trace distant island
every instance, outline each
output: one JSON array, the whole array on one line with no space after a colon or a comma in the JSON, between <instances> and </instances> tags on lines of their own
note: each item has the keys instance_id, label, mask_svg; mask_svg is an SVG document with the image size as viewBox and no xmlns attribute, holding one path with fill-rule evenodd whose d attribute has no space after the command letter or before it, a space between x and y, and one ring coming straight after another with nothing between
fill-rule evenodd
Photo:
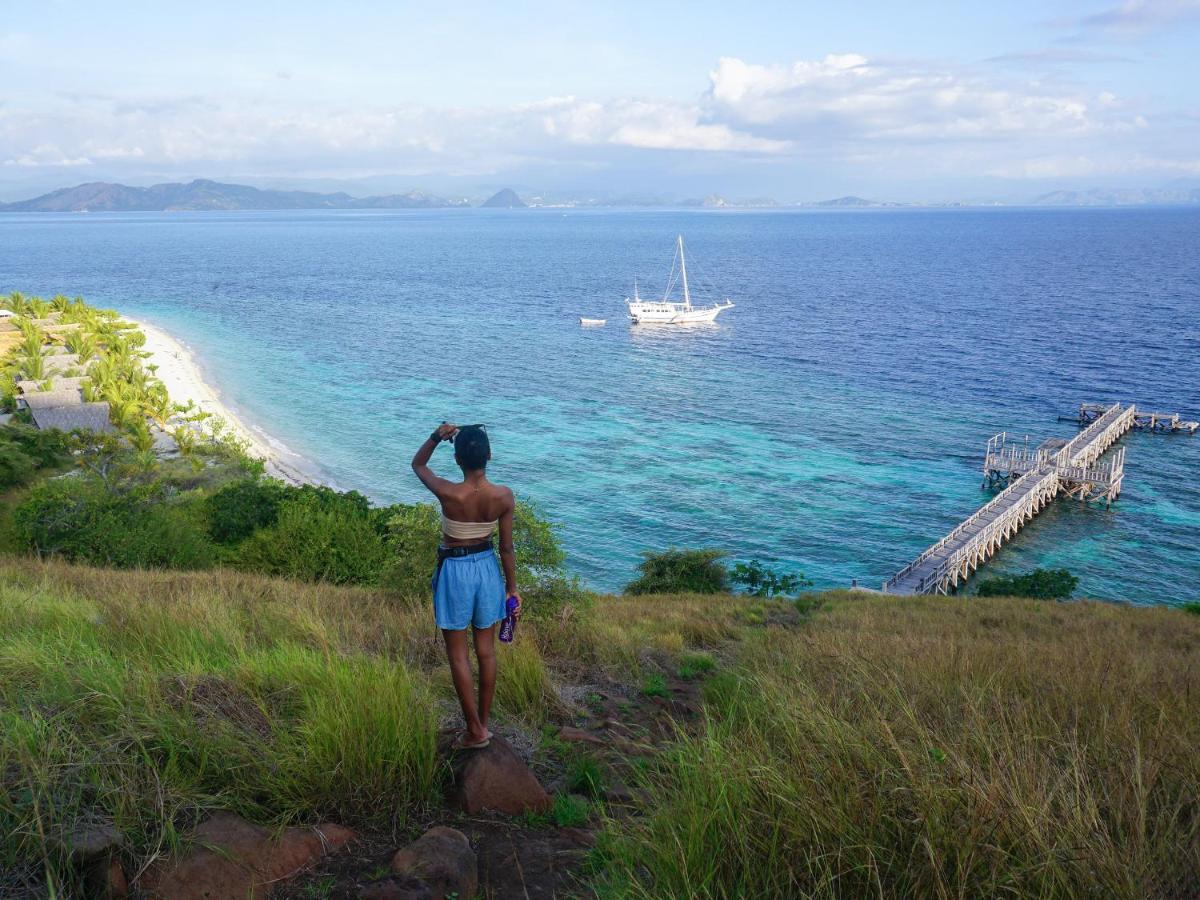
<instances>
[{"instance_id":1,"label":"distant island","mask_svg":"<svg viewBox=\"0 0 1200 900\"><path fill-rule=\"evenodd\" d=\"M249 186L199 179L186 183L165 183L143 188L103 182L93 182L55 191L29 200L0 204L0 212L41 212L233 210L361 209L397 209L462 207L471 205L467 199L451 200L414 190L406 193L357 198L345 193L323 193L261 189Z\"/></svg>"},{"instance_id":2,"label":"distant island","mask_svg":"<svg viewBox=\"0 0 1200 900\"><path fill-rule=\"evenodd\" d=\"M526 204L512 189L506 188L499 191L480 205L485 208L526 208L528 204Z\"/></svg>"},{"instance_id":3,"label":"distant island","mask_svg":"<svg viewBox=\"0 0 1200 900\"><path fill-rule=\"evenodd\" d=\"M1160 189L1118 189L1112 190L1092 189L1083 191L1067 190L1054 191L1041 195L1033 201L1034 205L1045 206L1114 206L1181 205L1200 203L1200 188L1179 187Z\"/></svg>"},{"instance_id":4,"label":"distant island","mask_svg":"<svg viewBox=\"0 0 1200 900\"><path fill-rule=\"evenodd\" d=\"M175 182L138 187L106 182L93 182L53 191L31 199L0 204L0 212L144 212L226 210L314 210L482 208L621 208L764 209L870 209L1026 206L1091 207L1183 205L1200 205L1200 188L1181 180L1162 188L1065 190L1051 191L1025 201L1006 202L972 199L932 202L879 200L849 195L819 201L781 202L769 197L729 198L713 193L702 198L639 194L614 194L542 193L526 192L525 199L508 186L490 195L449 198L418 190L376 196L356 197L344 192L326 193L298 190L265 189L198 178L187 183Z\"/></svg>"}]
</instances>

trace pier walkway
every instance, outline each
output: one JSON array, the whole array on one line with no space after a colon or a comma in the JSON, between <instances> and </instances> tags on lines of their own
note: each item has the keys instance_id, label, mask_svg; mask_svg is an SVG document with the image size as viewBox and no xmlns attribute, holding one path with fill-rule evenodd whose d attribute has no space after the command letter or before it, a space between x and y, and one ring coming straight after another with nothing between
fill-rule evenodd
<instances>
[{"instance_id":1,"label":"pier walkway","mask_svg":"<svg viewBox=\"0 0 1200 900\"><path fill-rule=\"evenodd\" d=\"M1123 435L1138 425L1138 413L1134 406L1117 403L1099 409L1086 404L1080 410L1088 409L1087 426L1070 441L1048 441L1034 449L1013 442L1005 432L990 440L984 466L985 477L993 483L1008 480L1008 487L883 584L884 592L896 594L945 594L957 587L1060 493L1090 501L1099 500L1110 504L1119 495L1123 476L1124 448L1120 448L1111 459L1099 464L1100 457Z\"/></svg>"}]
</instances>

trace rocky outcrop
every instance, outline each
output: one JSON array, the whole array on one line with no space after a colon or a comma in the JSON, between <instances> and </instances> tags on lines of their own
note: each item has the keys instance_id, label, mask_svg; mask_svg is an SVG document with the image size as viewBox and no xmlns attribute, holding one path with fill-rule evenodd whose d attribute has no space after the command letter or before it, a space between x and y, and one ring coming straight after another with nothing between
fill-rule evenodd
<instances>
[{"instance_id":1,"label":"rocky outcrop","mask_svg":"<svg viewBox=\"0 0 1200 900\"><path fill-rule=\"evenodd\" d=\"M472 814L485 810L517 815L527 811L540 812L550 807L551 799L527 765L504 738L494 735L486 748L456 752L451 760L455 780L450 800L463 811Z\"/></svg>"},{"instance_id":2,"label":"rocky outcrop","mask_svg":"<svg viewBox=\"0 0 1200 900\"><path fill-rule=\"evenodd\" d=\"M228 812L218 812L197 826L188 837L188 849L180 858L163 860L152 865L138 881L136 887L148 897L175 900L242 900L267 897L270 885L292 877L328 853L341 848L355 837L353 832L338 825L325 824L312 828L290 828L276 838L269 831Z\"/></svg>"},{"instance_id":3,"label":"rocky outcrop","mask_svg":"<svg viewBox=\"0 0 1200 900\"><path fill-rule=\"evenodd\" d=\"M450 897L466 898L475 896L478 888L478 876L476 856L466 836L456 829L438 826L429 830L416 841L397 852L392 861L391 868L399 876L418 879L427 885L434 900Z\"/></svg>"}]
</instances>

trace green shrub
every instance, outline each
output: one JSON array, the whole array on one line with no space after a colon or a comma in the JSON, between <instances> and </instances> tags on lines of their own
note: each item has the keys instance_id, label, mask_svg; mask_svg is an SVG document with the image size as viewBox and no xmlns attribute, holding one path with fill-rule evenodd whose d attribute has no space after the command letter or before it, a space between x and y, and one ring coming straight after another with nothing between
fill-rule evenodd
<instances>
[{"instance_id":1,"label":"green shrub","mask_svg":"<svg viewBox=\"0 0 1200 900\"><path fill-rule=\"evenodd\" d=\"M232 558L234 566L246 570L304 580L343 584L375 585L379 583L390 558L389 548L366 516L342 506L332 505L324 509L320 500L308 496L282 504L275 525L256 531L237 548Z\"/></svg>"},{"instance_id":2,"label":"green shrub","mask_svg":"<svg viewBox=\"0 0 1200 900\"><path fill-rule=\"evenodd\" d=\"M12 443L0 441L0 486L7 487L25 483L38 468L36 460L31 457L20 447Z\"/></svg>"},{"instance_id":3,"label":"green shrub","mask_svg":"<svg viewBox=\"0 0 1200 900\"><path fill-rule=\"evenodd\" d=\"M1200 601L1193 601L1182 604L1181 609L1185 612L1196 615L1200 615Z\"/></svg>"},{"instance_id":4,"label":"green shrub","mask_svg":"<svg viewBox=\"0 0 1200 900\"><path fill-rule=\"evenodd\" d=\"M23 484L39 469L61 464L67 460L66 436L60 431L42 431L25 424L16 423L0 426L0 488Z\"/></svg>"},{"instance_id":5,"label":"green shrub","mask_svg":"<svg viewBox=\"0 0 1200 900\"><path fill-rule=\"evenodd\" d=\"M277 520L280 506L286 495L286 487L280 482L272 479L246 478L226 485L208 497L206 503L209 519L209 531L213 539L219 543L228 544L235 543L249 537L255 530L273 525Z\"/></svg>"},{"instance_id":6,"label":"green shrub","mask_svg":"<svg viewBox=\"0 0 1200 900\"><path fill-rule=\"evenodd\" d=\"M733 582L745 587L745 593L762 598L768 598L780 595L793 595L803 588L811 587L812 583L802 574L780 573L764 565L756 558L748 563L736 563L730 576Z\"/></svg>"},{"instance_id":7,"label":"green shrub","mask_svg":"<svg viewBox=\"0 0 1200 900\"><path fill-rule=\"evenodd\" d=\"M1005 575L995 576L981 580L976 590L978 596L1004 596L1027 597L1041 599L1065 599L1070 597L1078 583L1078 579L1065 569L1037 569L1031 572L1019 575Z\"/></svg>"},{"instance_id":8,"label":"green shrub","mask_svg":"<svg viewBox=\"0 0 1200 900\"><path fill-rule=\"evenodd\" d=\"M722 561L727 555L724 551L711 549L686 550L682 549L670 549L659 553L643 552L643 562L639 565L640 577L626 586L624 592L632 595L670 593L721 593L729 590L729 574Z\"/></svg>"},{"instance_id":9,"label":"green shrub","mask_svg":"<svg viewBox=\"0 0 1200 900\"><path fill-rule=\"evenodd\" d=\"M160 483L152 482L127 491L113 491L99 478L82 475L54 479L35 486L12 514L17 536L26 548L41 555L56 556L92 564L122 568L160 567L182 569L209 568L216 562L216 549L208 538L198 504L189 498L167 498Z\"/></svg>"}]
</instances>

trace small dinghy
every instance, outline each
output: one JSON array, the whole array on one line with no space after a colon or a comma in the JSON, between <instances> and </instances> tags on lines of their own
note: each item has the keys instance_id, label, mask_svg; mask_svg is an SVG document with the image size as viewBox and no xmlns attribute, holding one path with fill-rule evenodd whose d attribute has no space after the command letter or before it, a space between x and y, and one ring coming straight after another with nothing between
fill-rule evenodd
<instances>
[{"instance_id":1,"label":"small dinghy","mask_svg":"<svg viewBox=\"0 0 1200 900\"><path fill-rule=\"evenodd\" d=\"M592 318L580 317L580 325L585 327L592 326L602 326L606 325L606 319Z\"/></svg>"}]
</instances>

